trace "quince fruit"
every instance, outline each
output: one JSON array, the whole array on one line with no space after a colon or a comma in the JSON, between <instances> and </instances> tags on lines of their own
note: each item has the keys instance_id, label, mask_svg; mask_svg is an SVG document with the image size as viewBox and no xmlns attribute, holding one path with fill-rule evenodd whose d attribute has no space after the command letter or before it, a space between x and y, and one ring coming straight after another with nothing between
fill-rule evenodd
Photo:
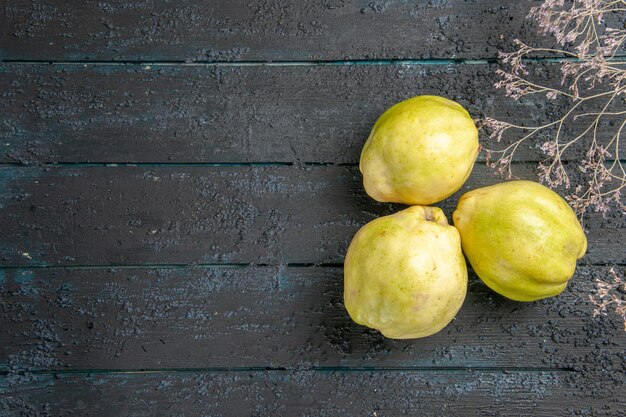
<instances>
[{"instance_id":1,"label":"quince fruit","mask_svg":"<svg viewBox=\"0 0 626 417\"><path fill-rule=\"evenodd\" d=\"M363 148L360 159L360 168L366 193L377 201L402 203L410 205L428 205L441 201L456 192L469 177L479 150L478 132L470 115L460 104L442 97L434 96L418 96L397 104L385 111L375 124Z\"/></svg>"},{"instance_id":2,"label":"quince fruit","mask_svg":"<svg viewBox=\"0 0 626 417\"><path fill-rule=\"evenodd\" d=\"M395 214L375 219L361 228L354 237L348 249L344 265L344 301L347 311L355 322L378 330L386 337L397 339L419 338L434 334L443 328L455 317L465 298L468 280L466 264L462 252L459 233L454 227L449 225L442 211L434 207L413 206Z\"/></svg>"},{"instance_id":3,"label":"quince fruit","mask_svg":"<svg viewBox=\"0 0 626 417\"><path fill-rule=\"evenodd\" d=\"M565 201L555 192L537 183L530 181L511 181L470 191L462 196L453 215L454 224L460 233L463 250L475 272L487 286L504 296L517 301L533 301L556 295L562 292L575 271L576 263L586 252L587 242L584 232L575 214Z\"/></svg>"}]
</instances>

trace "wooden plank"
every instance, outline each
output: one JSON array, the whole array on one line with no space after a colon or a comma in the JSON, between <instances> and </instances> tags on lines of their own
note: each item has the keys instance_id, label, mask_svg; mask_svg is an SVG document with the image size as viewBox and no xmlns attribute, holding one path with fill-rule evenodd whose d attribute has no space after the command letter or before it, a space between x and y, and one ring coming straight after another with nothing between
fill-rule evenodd
<instances>
[{"instance_id":1,"label":"wooden plank","mask_svg":"<svg viewBox=\"0 0 626 417\"><path fill-rule=\"evenodd\" d=\"M216 368L269 367L293 369L316 367L356 367L379 368L461 367L523 369L527 368L626 371L626 333L617 314L595 318L588 298L594 291L594 278L609 279L608 267L580 267L566 291L560 296L533 303L519 303L497 296L472 274L466 301L452 324L436 335L418 340L391 340L350 320L343 305L343 270L335 267L197 267L193 268L59 269L3 270L0 286L0 367L13 374L45 370Z\"/></svg>"},{"instance_id":2,"label":"wooden plank","mask_svg":"<svg viewBox=\"0 0 626 417\"><path fill-rule=\"evenodd\" d=\"M364 193L357 167L329 166L267 166L263 167L221 166L141 166L108 167L104 166L1 167L0 222L3 226L3 240L0 249L0 258L4 266L55 265L99 265L216 263L342 263L348 243L359 227L378 216L391 213L401 207L375 202ZM584 261L594 263L626 263L623 247L626 220L620 212L614 211L607 218L591 213L587 218L589 249ZM477 165L462 190L440 204L450 218L461 192L502 181L483 165ZM531 166L521 164L515 167L522 178L533 178Z\"/></svg>"},{"instance_id":3,"label":"wooden plank","mask_svg":"<svg viewBox=\"0 0 626 417\"><path fill-rule=\"evenodd\" d=\"M514 3L503 0L493 0L484 2L448 1L355 1L333 0L305 3L295 0L265 1L234 0L230 1L192 0L177 1L157 0L146 2L117 1L113 2L85 1L76 4L51 0L15 0L0 9L0 58L16 60L150 60L198 61L265 60L330 60L347 59L462 58L495 57L498 48L509 48L514 38L520 38L531 44L551 42L538 34L524 19L534 2L528 0Z\"/></svg>"},{"instance_id":4,"label":"wooden plank","mask_svg":"<svg viewBox=\"0 0 626 417\"><path fill-rule=\"evenodd\" d=\"M528 415L546 417L578 415L593 416L622 416L626 402L623 395L623 375L607 374L593 378L575 373L523 372L325 372L305 371L293 372L268 371L264 372L194 372L184 373L38 376L28 383L12 386L6 378L0 380L0 415L111 416L279 416L368 416L375 417L405 415L434 416L438 415L455 416L485 415L494 416Z\"/></svg>"},{"instance_id":5,"label":"wooden plank","mask_svg":"<svg viewBox=\"0 0 626 417\"><path fill-rule=\"evenodd\" d=\"M357 163L362 146L378 116L394 103L418 94L443 95L461 102L475 118L490 116L524 125L540 125L559 117L569 108L566 101L547 101L541 97L519 102L507 98L493 87L496 65L447 65L257 66L236 66L42 65L4 65L0 67L0 162L44 163L49 162L292 162ZM516 159L538 161L545 157L539 148L547 136L541 135L520 147ZM556 64L538 64L532 68L540 78L558 84L560 73ZM583 149L575 146L563 156L563 160L578 160L585 155ZM566 133L578 132L589 120L582 118L567 124ZM613 134L618 126L602 123L597 136L605 138ZM626 154L626 141L621 141L621 154ZM486 134L482 131L481 142L488 144ZM594 103L589 112L604 103Z\"/></svg>"}]
</instances>

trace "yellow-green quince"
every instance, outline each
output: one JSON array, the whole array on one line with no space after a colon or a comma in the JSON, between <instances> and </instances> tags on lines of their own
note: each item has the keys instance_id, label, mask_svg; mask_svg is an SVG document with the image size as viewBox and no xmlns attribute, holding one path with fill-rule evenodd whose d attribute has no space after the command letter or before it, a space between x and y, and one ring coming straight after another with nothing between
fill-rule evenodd
<instances>
[{"instance_id":1,"label":"yellow-green quince","mask_svg":"<svg viewBox=\"0 0 626 417\"><path fill-rule=\"evenodd\" d=\"M458 231L448 223L442 211L434 207L413 206L395 214L376 219L362 227L353 238L346 256L344 268L344 301L346 309L355 322L378 330L386 337L397 339L419 338L434 334L443 328L453 319L463 303L467 288L467 270L461 247Z\"/></svg>"},{"instance_id":2,"label":"yellow-green quince","mask_svg":"<svg viewBox=\"0 0 626 417\"><path fill-rule=\"evenodd\" d=\"M417 96L397 104L385 111L375 124L362 150L360 161L360 167L366 192L377 201L402 203L410 205L429 205L443 200L458 190L470 175L479 149L477 128L469 114L460 104L442 97L434 96Z\"/></svg>"},{"instance_id":3,"label":"yellow-green quince","mask_svg":"<svg viewBox=\"0 0 626 417\"><path fill-rule=\"evenodd\" d=\"M556 295L562 292L575 271L576 263L586 252L587 244L584 232L575 214L565 201L555 192L535 182L529 181L511 181L470 191L462 196L453 215L453 221L461 236L463 249L473 269L486 285L503 296L519 301L532 301Z\"/></svg>"}]
</instances>

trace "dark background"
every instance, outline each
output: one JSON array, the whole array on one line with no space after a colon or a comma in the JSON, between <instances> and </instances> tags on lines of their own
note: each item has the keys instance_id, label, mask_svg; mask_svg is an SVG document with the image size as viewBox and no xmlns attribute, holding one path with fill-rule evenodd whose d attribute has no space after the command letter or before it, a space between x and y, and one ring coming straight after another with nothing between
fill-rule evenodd
<instances>
[{"instance_id":1,"label":"dark background","mask_svg":"<svg viewBox=\"0 0 626 417\"><path fill-rule=\"evenodd\" d=\"M476 119L487 116L533 125L560 114L568 104L533 98L516 103L494 89L497 49L511 50L514 37L531 44L552 45L524 18L535 1L422 1L164 1L92 1L14 0L0 5L0 416L253 416L538 415L624 415L625 332L618 316L592 317L594 278L609 279L608 269L626 264L623 214L587 215L589 250L564 294L534 303L514 303L491 292L471 273L467 300L455 320L439 334L421 340L395 341L351 322L342 304L342 260L351 237L364 223L401 207L377 203L364 194L357 165L360 150L376 118L395 102L419 94L438 94L461 102ZM501 181L484 164L482 154L462 191L440 204L449 217L463 191ZM534 169L541 157L541 137L519 150L513 173L522 178L535 179ZM558 86L559 65L540 56L530 67L533 75Z\"/></svg>"}]
</instances>

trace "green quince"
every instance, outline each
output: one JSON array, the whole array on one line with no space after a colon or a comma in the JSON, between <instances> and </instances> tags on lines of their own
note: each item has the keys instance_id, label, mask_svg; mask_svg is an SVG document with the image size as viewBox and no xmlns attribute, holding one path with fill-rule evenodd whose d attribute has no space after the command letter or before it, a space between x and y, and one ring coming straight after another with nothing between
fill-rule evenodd
<instances>
[{"instance_id":1,"label":"green quince","mask_svg":"<svg viewBox=\"0 0 626 417\"><path fill-rule=\"evenodd\" d=\"M517 301L533 301L556 295L562 292L575 271L576 263L586 252L587 244L584 232L575 214L565 201L555 192L535 182L529 181L511 181L470 191L462 196L453 215L453 221L461 236L463 250L475 272L487 286L504 296Z\"/></svg>"},{"instance_id":2,"label":"green quince","mask_svg":"<svg viewBox=\"0 0 626 417\"><path fill-rule=\"evenodd\" d=\"M442 97L434 96L418 96L397 104L385 111L375 124L363 148L360 159L360 168L366 193L377 201L402 203L410 205L428 205L441 201L456 192L469 177L479 150L478 132L472 119L468 113L460 104Z\"/></svg>"},{"instance_id":3,"label":"green quince","mask_svg":"<svg viewBox=\"0 0 626 417\"><path fill-rule=\"evenodd\" d=\"M463 303L467 288L467 270L462 251L459 233L454 227L449 225L442 211L434 207L413 206L395 214L375 219L361 228L354 237L348 249L344 266L344 301L346 309L355 322L378 330L386 337L397 339L419 338L434 334L443 328L453 319Z\"/></svg>"}]
</instances>

